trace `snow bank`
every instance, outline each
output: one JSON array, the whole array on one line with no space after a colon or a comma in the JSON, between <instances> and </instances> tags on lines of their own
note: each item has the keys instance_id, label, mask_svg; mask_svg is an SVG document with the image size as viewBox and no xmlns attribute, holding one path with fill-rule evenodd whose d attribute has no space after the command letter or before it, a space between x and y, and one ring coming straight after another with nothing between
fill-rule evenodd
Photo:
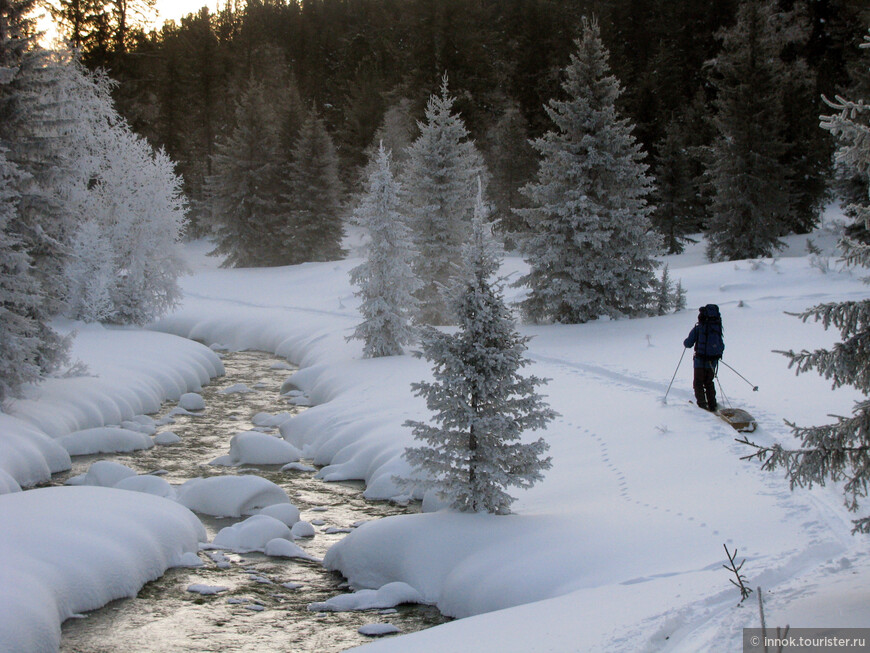
<instances>
[{"instance_id":1,"label":"snow bank","mask_svg":"<svg viewBox=\"0 0 870 653\"><path fill-rule=\"evenodd\" d=\"M74 432L57 439L58 443L65 448L71 456L125 452L151 448L154 444L153 440L146 434L142 432L119 427L98 427Z\"/></svg>"},{"instance_id":2,"label":"snow bank","mask_svg":"<svg viewBox=\"0 0 870 653\"><path fill-rule=\"evenodd\" d=\"M220 476L191 479L177 488L178 501L188 508L197 512L219 517L239 517L244 514L250 514L264 507L281 503L290 503L290 499L282 488L262 477L251 475L241 476Z\"/></svg>"},{"instance_id":3,"label":"snow bank","mask_svg":"<svg viewBox=\"0 0 870 653\"><path fill-rule=\"evenodd\" d=\"M66 378L49 378L39 385L25 387L23 398L8 401L0 415L0 470L3 478L12 477L17 486L26 487L49 481L51 474L70 469L69 455L57 438L79 434L63 441L75 454L112 449L128 451L131 446L149 446L146 441L133 435L86 433L90 429L131 422L129 430L142 431L142 437L154 426L141 417L157 411L164 400L177 400L187 390L198 390L213 377L224 373L223 365L215 353L201 344L166 334L123 328L106 328L96 324L60 322L53 326L64 335L74 332L70 360L82 360L87 366L86 375ZM16 488L8 482L0 483L0 492Z\"/></svg>"},{"instance_id":4,"label":"snow bank","mask_svg":"<svg viewBox=\"0 0 870 653\"><path fill-rule=\"evenodd\" d=\"M194 551L206 535L200 521L189 511L173 502L155 497L113 489L86 487L51 487L0 496L0 559L4 560L0 573L0 651L7 653L56 651L60 641L60 623L73 615L95 609L114 599L134 596L145 583L162 575L166 569L181 562L183 554Z\"/></svg>"}]
</instances>

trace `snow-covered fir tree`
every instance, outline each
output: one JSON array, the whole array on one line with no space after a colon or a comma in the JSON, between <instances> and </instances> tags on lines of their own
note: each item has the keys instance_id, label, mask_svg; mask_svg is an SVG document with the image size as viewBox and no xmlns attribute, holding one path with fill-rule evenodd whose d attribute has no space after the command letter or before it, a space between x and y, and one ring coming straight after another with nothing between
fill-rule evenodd
<instances>
[{"instance_id":1,"label":"snow-covered fir tree","mask_svg":"<svg viewBox=\"0 0 870 653\"><path fill-rule=\"evenodd\" d=\"M37 45L33 13L36 3L32 0L0 2L0 148L3 152L4 217L0 238L6 251L3 262L4 290L0 359L3 381L3 394L16 391L23 382L36 381L65 362L68 343L50 327L50 320L63 305L65 290L63 266L68 236L72 228L70 202L81 181L70 147L68 112L69 104L63 101L64 79L59 59Z\"/></svg>"},{"instance_id":2,"label":"snow-covered fir tree","mask_svg":"<svg viewBox=\"0 0 870 653\"><path fill-rule=\"evenodd\" d=\"M338 172L338 159L332 139L316 110L312 107L300 130L292 155L287 181L287 203L289 207L288 219L283 224L282 233L287 263L299 263L307 261L328 261L340 259L344 254L341 244L344 234L342 214L342 187Z\"/></svg>"},{"instance_id":3,"label":"snow-covered fir tree","mask_svg":"<svg viewBox=\"0 0 870 653\"><path fill-rule=\"evenodd\" d=\"M709 166L706 173L713 192L710 218L707 225L708 255L712 260L729 260L769 256L783 245L779 238L786 232L793 201L790 168L782 161L788 149L784 133L783 84L790 74L780 54L796 35L786 18L779 12L775 0L744 0L738 8L736 24L717 33L722 43L720 53L709 64L712 83L716 90L714 123L718 133L709 151Z\"/></svg>"},{"instance_id":4,"label":"snow-covered fir tree","mask_svg":"<svg viewBox=\"0 0 870 653\"><path fill-rule=\"evenodd\" d=\"M213 254L225 257L224 266L265 266L291 262L283 258L287 247L278 232L278 223L286 221L286 213L281 201L282 158L278 149L280 130L279 120L267 99L263 85L252 80L238 99L235 110L235 126L226 138L218 140L212 160L212 174L206 179L211 224L216 244Z\"/></svg>"},{"instance_id":5,"label":"snow-covered fir tree","mask_svg":"<svg viewBox=\"0 0 870 653\"><path fill-rule=\"evenodd\" d=\"M651 306L651 314L660 316L671 312L675 312L683 309L686 305L686 291L682 288L681 281L678 280L676 285L671 278L668 265L663 266L661 277L654 283L654 300Z\"/></svg>"},{"instance_id":6,"label":"snow-covered fir tree","mask_svg":"<svg viewBox=\"0 0 870 653\"><path fill-rule=\"evenodd\" d=\"M18 392L23 383L37 381L45 371L40 360L41 339L40 334L40 324L30 316L37 314L42 299L39 286L30 273L30 257L21 249L21 242L9 227L16 214L19 198L17 189L21 182L21 172L6 157L5 149L0 148L0 401Z\"/></svg>"},{"instance_id":7,"label":"snow-covered fir tree","mask_svg":"<svg viewBox=\"0 0 870 653\"><path fill-rule=\"evenodd\" d=\"M577 48L564 72L565 100L551 99L546 110L555 127L533 143L542 157L536 179L523 189L532 207L521 211L531 229L520 245L531 270L516 283L531 289L521 306L526 316L537 322L582 323L605 315L615 318L642 314L649 305L660 239L651 227L650 217L652 209L647 200L652 188L641 148L633 136L631 123L619 115L615 103L622 90L616 78L609 74L608 53L602 42L597 21L584 19L581 38L575 43Z\"/></svg>"},{"instance_id":8,"label":"snow-covered fir tree","mask_svg":"<svg viewBox=\"0 0 870 653\"><path fill-rule=\"evenodd\" d=\"M447 76L444 75L439 95L430 96L425 113L425 121L418 123L420 135L409 149L402 182L405 210L413 230L417 255L414 268L423 285L417 295L420 301L418 321L424 324L446 324L451 318L440 289L449 282L461 257L461 245L467 238L473 213L478 178L485 177L485 166L474 142L468 139L468 132L461 117L453 112L454 97L449 94Z\"/></svg>"},{"instance_id":9,"label":"snow-covered fir tree","mask_svg":"<svg viewBox=\"0 0 870 653\"><path fill-rule=\"evenodd\" d=\"M790 449L778 444L768 447L756 446L755 456L764 461L764 468L772 470L782 468L794 486L824 485L828 481L843 483L846 507L856 513L870 488L870 299L816 305L798 316L805 322L811 319L839 331L842 340L829 349L784 353L798 374L812 370L832 381L834 388L850 384L864 394L865 398L855 403L851 416L838 416L833 424L807 427L789 423L794 435L801 443L798 449ZM870 182L870 104L863 100L854 101L840 98L830 106L838 112L822 118L822 126L836 137L839 143L838 157L841 163ZM847 239L841 242L844 262L870 268L870 245ZM870 230L870 196L852 208ZM870 516L854 520L855 532L870 533ZM870 49L870 35L862 46Z\"/></svg>"},{"instance_id":10,"label":"snow-covered fir tree","mask_svg":"<svg viewBox=\"0 0 870 653\"><path fill-rule=\"evenodd\" d=\"M426 326L422 342L422 355L433 364L434 381L412 384L415 393L423 397L432 413L432 423L413 421L405 422L424 445L406 449L405 457L426 479L421 487L434 489L440 498L456 510L507 514L514 499L505 490L510 487L530 488L552 464L550 458L543 456L550 446L541 438L527 443L521 441L524 432L543 428L556 416L535 389L546 381L534 376L522 376L519 370L530 362L523 356L528 338L517 334L511 314L502 298L500 285L492 285L492 278L498 271L500 259L493 245L488 224L484 223L482 202L479 198L468 244L463 249L462 271L449 296L449 304L459 324L458 332L447 333Z\"/></svg>"},{"instance_id":11,"label":"snow-covered fir tree","mask_svg":"<svg viewBox=\"0 0 870 653\"><path fill-rule=\"evenodd\" d=\"M357 326L352 337L364 341L364 357L372 357L399 355L403 353L403 347L414 340L416 333L411 321L416 311L416 299L413 293L421 286L412 269L413 254L411 232L399 210L398 185L393 176L390 152L381 143L368 181L367 188L354 213L354 222L367 231L370 237L365 262L350 271L351 282L360 289L355 293L362 301L360 309L364 321Z\"/></svg>"}]
</instances>

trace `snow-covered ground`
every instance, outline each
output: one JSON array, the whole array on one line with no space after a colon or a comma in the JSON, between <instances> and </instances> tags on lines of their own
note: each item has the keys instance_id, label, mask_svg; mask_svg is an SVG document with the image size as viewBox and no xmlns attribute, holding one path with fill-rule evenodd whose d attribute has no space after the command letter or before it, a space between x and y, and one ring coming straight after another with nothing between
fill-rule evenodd
<instances>
[{"instance_id":1,"label":"snow-covered ground","mask_svg":"<svg viewBox=\"0 0 870 653\"><path fill-rule=\"evenodd\" d=\"M691 405L691 353L683 360L665 405L662 401L700 304L719 303L724 317L727 362L759 388L758 392L727 368L720 368L720 402L746 408L760 421L755 440L793 442L783 418L805 425L826 422L830 413L847 414L858 394L849 388L832 391L828 382L812 374L796 377L776 350L811 348L833 344L837 336L785 314L825 301L870 297L859 271L842 270L832 255L827 273L805 254L806 237L794 237L780 259L706 264L701 242L667 261L688 292L688 310L659 318L520 328L530 336L531 373L551 379L544 392L560 416L545 432L554 464L540 485L518 494L513 515L496 517L435 511L365 523L331 550L323 563L344 573L355 589L377 589L396 582L459 620L426 631L370 644L371 650L592 651L673 651L740 650L743 627L759 626L754 598L738 608L739 594L730 583L723 544L738 552L751 587L763 587L768 626L870 626L870 561L866 536L854 536L837 486L791 491L787 481L739 458L750 452L723 421ZM53 380L0 416L0 492L35 483L68 464L56 439L75 431L119 423L197 387L221 370L210 349L184 338L235 349L264 349L286 357L302 367L285 384L315 406L281 424L281 434L308 459L325 466L319 474L329 480L364 478L370 498L392 498L400 494L394 478L411 473L401 454L413 441L405 419L426 419L425 405L408 387L430 374L426 362L409 356L362 360L360 342L346 340L360 317L347 274L359 259L270 269L222 270L199 243L188 249L194 274L183 281L185 303L148 332L81 327L75 353L95 376ZM0 573L0 601L27 590ZM34 499L33 520L54 520L48 505ZM508 256L503 272L515 279L525 264ZM0 530L15 495L0 495ZM829 251L836 236L824 230L812 238ZM9 626L5 610L0 610L0 631ZM522 291L508 288L509 300Z\"/></svg>"}]
</instances>

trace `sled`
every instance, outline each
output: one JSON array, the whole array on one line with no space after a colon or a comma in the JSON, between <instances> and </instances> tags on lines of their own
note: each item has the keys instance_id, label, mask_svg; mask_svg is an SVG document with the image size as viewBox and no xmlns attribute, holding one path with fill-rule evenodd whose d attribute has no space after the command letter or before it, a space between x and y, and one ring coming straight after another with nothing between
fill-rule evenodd
<instances>
[{"instance_id":1,"label":"sled","mask_svg":"<svg viewBox=\"0 0 870 653\"><path fill-rule=\"evenodd\" d=\"M752 432L756 430L757 426L757 422L749 413L742 409L736 408L721 408L716 412L720 417L739 432Z\"/></svg>"}]
</instances>

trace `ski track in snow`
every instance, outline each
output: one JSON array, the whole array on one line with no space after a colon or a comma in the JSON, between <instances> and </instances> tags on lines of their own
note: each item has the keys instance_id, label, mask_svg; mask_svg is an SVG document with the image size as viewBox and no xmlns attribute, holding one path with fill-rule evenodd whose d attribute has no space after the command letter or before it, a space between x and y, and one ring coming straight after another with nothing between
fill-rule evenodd
<instances>
[{"instance_id":1,"label":"ski track in snow","mask_svg":"<svg viewBox=\"0 0 870 653\"><path fill-rule=\"evenodd\" d=\"M251 302L239 299L231 299L192 292L185 290L185 297L210 302L235 305L244 307L289 312L300 312L318 315L324 315L349 319L356 323L359 319L358 311L354 310L345 312L307 307L293 306L289 306L285 304L270 304Z\"/></svg>"},{"instance_id":2,"label":"ski track in snow","mask_svg":"<svg viewBox=\"0 0 870 653\"><path fill-rule=\"evenodd\" d=\"M807 491L796 498L782 475L759 472L757 476L766 493L790 516L806 519L801 526L811 537L807 548L783 553L783 562L769 561L760 575L750 583L753 588L759 584L766 588L775 588L777 600L783 601L807 591L802 585L805 575L825 572L823 567L835 557L857 555L858 543L848 533L851 526L825 497ZM667 650L680 650L681 641L694 641L693 634L714 624L725 634L735 628L734 591L731 587L677 609L670 609L638 625L616 641L631 642L644 651L662 651L662 640L668 639ZM653 512L672 514L714 535L720 535L701 517L637 498L633 495L630 475L613 460L607 440L596 432L567 420L563 422L595 443L601 463L615 480L620 498L628 504ZM633 392L646 392L663 398L667 385L590 363L586 363L530 352L528 358L560 371L561 375L600 378L608 384ZM783 435L786 431L781 417L751 404L750 409L760 426L749 438L764 443L773 441L772 433ZM730 437L729 452L736 459L751 453L747 447L735 441L744 435L735 431L712 415L698 415L718 422L704 432L709 440ZM622 585L642 583L663 577L689 573L697 570L682 570L625 580ZM751 561L761 555L758 551L740 551L741 558ZM671 395L689 400L694 397L690 392L671 389ZM687 412L697 413L698 409L687 403L675 407ZM736 546L730 538L725 538L729 545Z\"/></svg>"}]
</instances>

